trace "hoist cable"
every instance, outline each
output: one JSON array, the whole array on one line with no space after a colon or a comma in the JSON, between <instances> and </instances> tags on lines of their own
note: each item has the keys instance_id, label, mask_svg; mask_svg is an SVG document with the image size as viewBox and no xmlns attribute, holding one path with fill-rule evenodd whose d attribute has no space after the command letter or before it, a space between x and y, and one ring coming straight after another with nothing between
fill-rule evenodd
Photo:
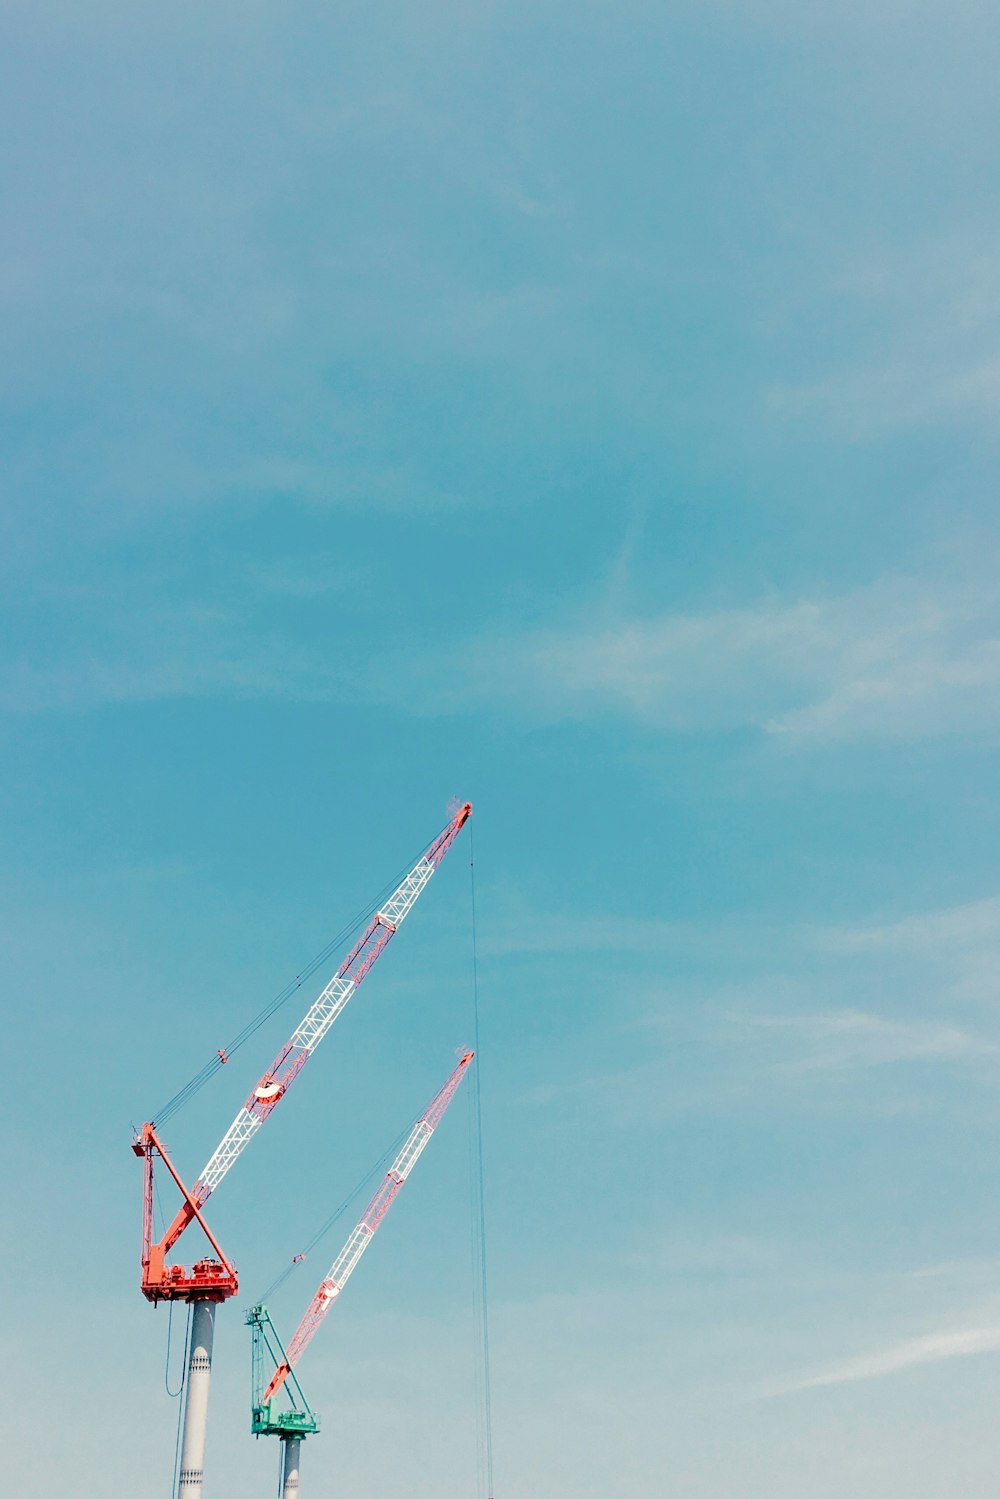
<instances>
[{"instance_id":1,"label":"hoist cable","mask_svg":"<svg viewBox=\"0 0 1000 1499\"><path fill-rule=\"evenodd\" d=\"M476 1161L478 1180L478 1209L479 1293L481 1312L481 1339L485 1445L485 1470L487 1499L493 1497L493 1449L491 1368L489 1332L487 1254L481 1080L480 1024L474 852L473 834L470 826L470 875L474 1040L476 1059L474 1086Z\"/></svg>"},{"instance_id":2,"label":"hoist cable","mask_svg":"<svg viewBox=\"0 0 1000 1499\"><path fill-rule=\"evenodd\" d=\"M323 1239L343 1216L353 1202L397 1153L403 1142L412 1130L412 1126L402 1131L320 1227L314 1233L303 1248L275 1278L257 1300L266 1303L275 1292L283 1286L295 1269Z\"/></svg>"},{"instance_id":3,"label":"hoist cable","mask_svg":"<svg viewBox=\"0 0 1000 1499\"><path fill-rule=\"evenodd\" d=\"M486 1492L484 1408L482 1373L483 1361L482 1348L481 1279L479 1272L480 1261L477 1226L477 1187L475 1111L475 1091L470 1087L467 1096L467 1119L469 1218L469 1270L471 1294L471 1316L472 1346L471 1387L474 1392L475 1442L476 1475L473 1493L479 1499Z\"/></svg>"},{"instance_id":4,"label":"hoist cable","mask_svg":"<svg viewBox=\"0 0 1000 1499\"><path fill-rule=\"evenodd\" d=\"M171 1499L176 1499L177 1490L178 1468L180 1453L182 1424L184 1409L184 1402L178 1400L178 1409L173 1470L171 1485ZM184 1348L184 1364L182 1374L182 1390L186 1376L187 1360L193 1309L193 1303L189 1302Z\"/></svg>"},{"instance_id":5,"label":"hoist cable","mask_svg":"<svg viewBox=\"0 0 1000 1499\"><path fill-rule=\"evenodd\" d=\"M185 1332L185 1342L182 1363L180 1383L176 1391L170 1389L169 1380L169 1365L171 1346L172 1322L173 1301L168 1302L168 1320L167 1337L164 1372L164 1384L167 1395L171 1398L178 1398L183 1390L185 1378L187 1351L187 1341L188 1331Z\"/></svg>"},{"instance_id":6,"label":"hoist cable","mask_svg":"<svg viewBox=\"0 0 1000 1499\"><path fill-rule=\"evenodd\" d=\"M307 980L375 914L384 898L395 890L405 875L419 860L419 854L393 877L363 909L324 946L288 984L281 990L222 1048L153 1116L155 1124L160 1127L173 1115L186 1105L234 1054L296 993Z\"/></svg>"}]
</instances>

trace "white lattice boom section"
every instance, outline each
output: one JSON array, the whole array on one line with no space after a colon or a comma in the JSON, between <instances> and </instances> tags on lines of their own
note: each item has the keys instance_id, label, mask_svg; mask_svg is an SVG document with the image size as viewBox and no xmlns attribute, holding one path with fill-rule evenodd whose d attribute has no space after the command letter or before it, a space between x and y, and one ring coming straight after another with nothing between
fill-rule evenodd
<instances>
[{"instance_id":1,"label":"white lattice boom section","mask_svg":"<svg viewBox=\"0 0 1000 1499\"><path fill-rule=\"evenodd\" d=\"M475 1054L469 1050L462 1057L448 1080L414 1126L363 1215L325 1276L287 1348L287 1361L278 1367L263 1398L265 1404L272 1398L301 1357L329 1309L341 1292L420 1155L426 1146Z\"/></svg>"},{"instance_id":2,"label":"white lattice boom section","mask_svg":"<svg viewBox=\"0 0 1000 1499\"><path fill-rule=\"evenodd\" d=\"M200 1206L207 1200L285 1093L297 1074L333 1024L418 899L470 815L471 803L464 803L381 908L245 1102L195 1184L191 1194Z\"/></svg>"}]
</instances>

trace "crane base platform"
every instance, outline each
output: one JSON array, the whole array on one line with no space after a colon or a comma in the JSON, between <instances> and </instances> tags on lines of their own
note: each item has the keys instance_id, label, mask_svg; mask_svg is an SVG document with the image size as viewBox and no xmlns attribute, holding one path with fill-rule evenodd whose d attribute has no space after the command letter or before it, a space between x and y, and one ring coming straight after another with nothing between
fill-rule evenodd
<instances>
[{"instance_id":1,"label":"crane base platform","mask_svg":"<svg viewBox=\"0 0 1000 1499\"><path fill-rule=\"evenodd\" d=\"M135 1136L132 1149L144 1162L143 1231L140 1287L143 1295L151 1302L200 1299L220 1302L237 1295L238 1285L235 1267L229 1262L201 1212L201 1205L208 1194L205 1190L200 1199L185 1186L150 1121ZM152 1241L154 1198L154 1159L158 1154L183 1196L182 1205L169 1229L157 1244ZM190 1269L166 1263L166 1255L186 1228L194 1221L198 1222L215 1254L198 1259Z\"/></svg>"},{"instance_id":2,"label":"crane base platform","mask_svg":"<svg viewBox=\"0 0 1000 1499\"><path fill-rule=\"evenodd\" d=\"M180 1300L189 1301L201 1299L222 1302L236 1295L239 1283L234 1269L213 1258L205 1258L196 1262L190 1269L177 1265L164 1266L159 1278L153 1279L144 1275L141 1284L142 1294L152 1303Z\"/></svg>"},{"instance_id":3,"label":"crane base platform","mask_svg":"<svg viewBox=\"0 0 1000 1499\"><path fill-rule=\"evenodd\" d=\"M253 1407L252 1414L251 1432L256 1436L265 1435L290 1436L304 1437L319 1431L319 1417L310 1410L286 1410L272 1413L269 1405Z\"/></svg>"}]
</instances>

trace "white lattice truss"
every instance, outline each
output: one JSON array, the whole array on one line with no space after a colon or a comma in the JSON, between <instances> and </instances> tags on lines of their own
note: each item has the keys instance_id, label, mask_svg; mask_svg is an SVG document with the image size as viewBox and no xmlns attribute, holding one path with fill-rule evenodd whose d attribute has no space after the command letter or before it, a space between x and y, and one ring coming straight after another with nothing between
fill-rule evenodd
<instances>
[{"instance_id":1,"label":"white lattice truss","mask_svg":"<svg viewBox=\"0 0 1000 1499\"><path fill-rule=\"evenodd\" d=\"M445 1112L474 1056L474 1052L466 1051L449 1078L412 1129L364 1213L321 1283L288 1346L287 1359L276 1371L265 1394L265 1402L273 1397L299 1359L349 1278Z\"/></svg>"},{"instance_id":2,"label":"white lattice truss","mask_svg":"<svg viewBox=\"0 0 1000 1499\"><path fill-rule=\"evenodd\" d=\"M355 1227L321 1283L313 1300L288 1346L288 1365L294 1367L314 1335L327 1312L343 1289L412 1168L433 1133L433 1128L423 1117L414 1127L361 1220Z\"/></svg>"},{"instance_id":3,"label":"white lattice truss","mask_svg":"<svg viewBox=\"0 0 1000 1499\"><path fill-rule=\"evenodd\" d=\"M283 1055L297 1058L299 1066L314 1051L355 992L359 982L338 973L331 980L310 1008L292 1036ZM249 1102L241 1108L229 1129L199 1176L193 1195L202 1204L219 1184L260 1127L267 1115ZM397 930L434 874L437 865L424 856L402 882L379 911L376 921L390 932Z\"/></svg>"}]
</instances>

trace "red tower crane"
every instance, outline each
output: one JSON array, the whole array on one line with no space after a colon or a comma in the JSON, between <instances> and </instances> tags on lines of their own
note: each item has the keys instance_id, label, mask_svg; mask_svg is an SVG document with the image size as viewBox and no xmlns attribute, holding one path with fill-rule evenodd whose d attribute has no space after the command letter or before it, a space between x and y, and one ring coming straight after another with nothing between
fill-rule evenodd
<instances>
[{"instance_id":1,"label":"red tower crane","mask_svg":"<svg viewBox=\"0 0 1000 1499\"><path fill-rule=\"evenodd\" d=\"M223 1252L201 1209L284 1095L407 916L472 812L471 803L460 806L375 916L246 1099L231 1126L189 1190L183 1182L158 1135L154 1121L147 1122L136 1132L132 1149L144 1162L141 1293L151 1302L182 1300L194 1303L195 1315L191 1333L179 1488L185 1499L200 1499L208 1387L214 1332L214 1306L238 1292L236 1269ZM160 1241L152 1241L154 1160L159 1155L182 1195L182 1205ZM198 1221L216 1255L199 1259L191 1268L165 1263L167 1255L193 1221Z\"/></svg>"}]
</instances>

